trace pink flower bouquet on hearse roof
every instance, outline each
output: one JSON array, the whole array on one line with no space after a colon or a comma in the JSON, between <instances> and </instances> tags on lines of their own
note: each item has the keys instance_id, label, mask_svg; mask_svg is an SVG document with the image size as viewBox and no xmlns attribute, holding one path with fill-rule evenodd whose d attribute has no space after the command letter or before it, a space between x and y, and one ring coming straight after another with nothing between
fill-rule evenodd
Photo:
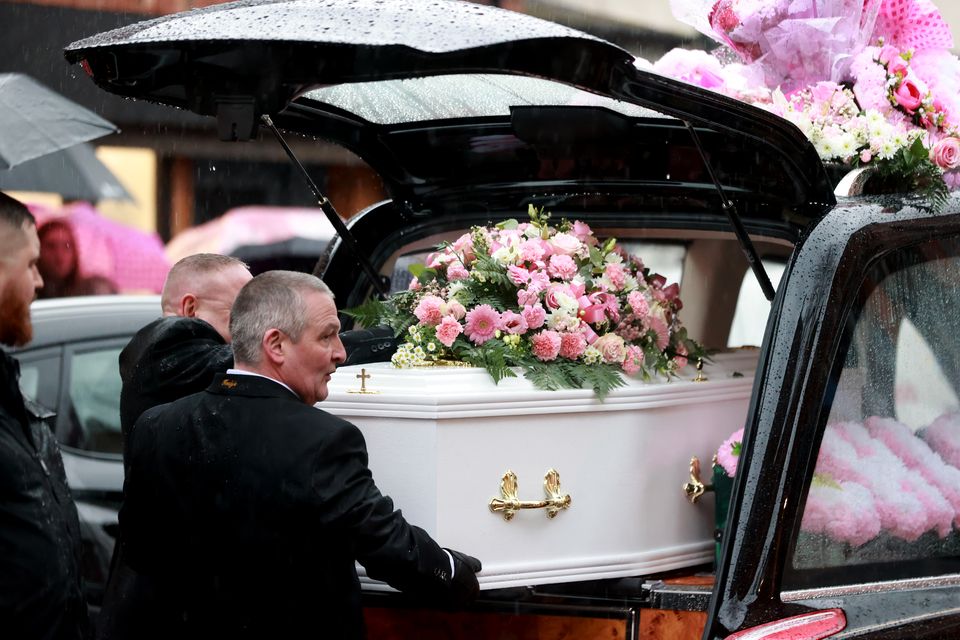
<instances>
[{"instance_id":1,"label":"pink flower bouquet on hearse roof","mask_svg":"<svg viewBox=\"0 0 960 640\"><path fill-rule=\"evenodd\" d=\"M960 189L960 60L950 52L954 42L948 26L932 0L670 0L675 16L726 46L710 54L675 49L651 66L655 71L747 101L789 119L808 136L824 162L863 170L863 193L918 192L917 206L938 210L945 204L949 189Z\"/></svg>"},{"instance_id":2,"label":"pink flower bouquet on hearse roof","mask_svg":"<svg viewBox=\"0 0 960 640\"><path fill-rule=\"evenodd\" d=\"M688 337L676 314L682 308L677 284L668 285L663 277L650 272L637 257L628 255L612 238L600 243L587 224L577 221L549 225L550 214L529 206L530 222L505 221L492 227L477 227L429 256L426 264L410 268L415 276L409 290L345 311L365 326L387 324L405 339L391 361L398 367L421 366L455 361L485 368L495 381L516 375L516 367L540 389L592 388L600 399L624 382L622 374L651 378L655 375L672 376L689 362L705 358L704 348Z\"/></svg>"}]
</instances>

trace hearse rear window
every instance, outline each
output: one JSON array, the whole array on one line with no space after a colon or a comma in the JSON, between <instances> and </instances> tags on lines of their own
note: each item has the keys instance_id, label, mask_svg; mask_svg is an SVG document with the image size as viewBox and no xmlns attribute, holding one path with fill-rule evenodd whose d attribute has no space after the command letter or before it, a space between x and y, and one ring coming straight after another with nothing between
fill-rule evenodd
<instances>
[{"instance_id":1,"label":"hearse rear window","mask_svg":"<svg viewBox=\"0 0 960 640\"><path fill-rule=\"evenodd\" d=\"M931 242L893 253L869 270L861 288L861 305L848 322L844 336L847 351L836 377L836 384L793 556L793 573L785 576L785 588L802 588L931 576L960 572L960 374L960 241L953 239Z\"/></svg>"}]
</instances>

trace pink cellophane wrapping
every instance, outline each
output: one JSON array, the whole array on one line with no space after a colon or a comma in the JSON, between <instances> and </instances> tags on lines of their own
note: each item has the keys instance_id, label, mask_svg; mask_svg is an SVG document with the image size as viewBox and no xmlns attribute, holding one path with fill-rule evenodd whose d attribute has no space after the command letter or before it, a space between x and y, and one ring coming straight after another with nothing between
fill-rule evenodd
<instances>
[{"instance_id":1,"label":"pink cellophane wrapping","mask_svg":"<svg viewBox=\"0 0 960 640\"><path fill-rule=\"evenodd\" d=\"M850 57L871 42L882 0L671 0L671 8L677 18L736 51L745 63L760 65L768 87L780 86L785 92L822 80L841 81L846 74Z\"/></svg>"}]
</instances>

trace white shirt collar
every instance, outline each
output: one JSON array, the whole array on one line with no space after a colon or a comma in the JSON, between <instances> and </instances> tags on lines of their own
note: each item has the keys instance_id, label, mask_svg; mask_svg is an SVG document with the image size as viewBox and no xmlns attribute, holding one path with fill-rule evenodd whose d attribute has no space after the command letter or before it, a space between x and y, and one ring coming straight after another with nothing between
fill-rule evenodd
<instances>
[{"instance_id":1,"label":"white shirt collar","mask_svg":"<svg viewBox=\"0 0 960 640\"><path fill-rule=\"evenodd\" d=\"M299 395L291 388L286 384L274 378L258 373L234 368L226 370L226 374L231 375L242 375L255 376L268 379L286 388L299 398Z\"/></svg>"}]
</instances>

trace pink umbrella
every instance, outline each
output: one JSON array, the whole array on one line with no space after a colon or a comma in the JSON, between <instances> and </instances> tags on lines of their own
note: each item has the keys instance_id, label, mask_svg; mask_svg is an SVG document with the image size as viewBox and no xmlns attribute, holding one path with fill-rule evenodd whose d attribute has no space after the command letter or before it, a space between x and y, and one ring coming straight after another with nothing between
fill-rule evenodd
<instances>
[{"instance_id":1,"label":"pink umbrella","mask_svg":"<svg viewBox=\"0 0 960 640\"><path fill-rule=\"evenodd\" d=\"M230 210L218 218L181 232L168 243L166 253L171 262L196 253L217 253L227 255L233 254L240 247L272 244L299 238L327 242L336 231L319 208L303 208L256 206L247 206Z\"/></svg>"},{"instance_id":2,"label":"pink umbrella","mask_svg":"<svg viewBox=\"0 0 960 640\"><path fill-rule=\"evenodd\" d=\"M157 234L145 232L102 216L88 203L79 202L68 205L60 212L34 206L30 207L40 225L53 217L68 220L73 230L77 246L81 274L85 276L100 275L113 281L120 292L148 292L159 293L170 267L162 242Z\"/></svg>"}]
</instances>

